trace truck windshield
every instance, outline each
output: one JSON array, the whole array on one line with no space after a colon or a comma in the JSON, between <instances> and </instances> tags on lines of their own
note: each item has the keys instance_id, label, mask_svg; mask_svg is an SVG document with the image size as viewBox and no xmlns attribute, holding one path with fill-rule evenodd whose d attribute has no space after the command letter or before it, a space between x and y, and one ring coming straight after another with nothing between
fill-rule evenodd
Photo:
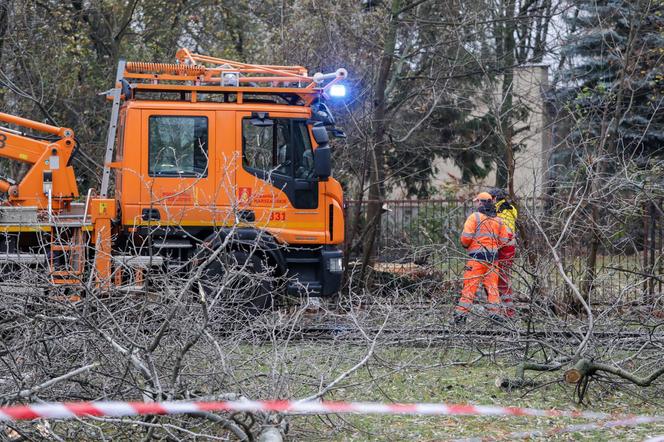
<instances>
[{"instance_id":1,"label":"truck windshield","mask_svg":"<svg viewBox=\"0 0 664 442\"><path fill-rule=\"evenodd\" d=\"M247 169L258 170L303 179L312 179L314 170L313 153L308 129L305 120L281 118L271 118L272 126L257 126L253 125L250 118L244 118L242 130L243 166Z\"/></svg>"}]
</instances>

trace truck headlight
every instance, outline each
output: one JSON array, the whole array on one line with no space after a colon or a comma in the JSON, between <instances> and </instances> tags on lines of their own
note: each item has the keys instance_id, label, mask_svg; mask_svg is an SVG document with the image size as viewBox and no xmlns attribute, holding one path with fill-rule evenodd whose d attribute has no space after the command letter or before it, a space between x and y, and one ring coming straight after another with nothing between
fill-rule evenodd
<instances>
[{"instance_id":1,"label":"truck headlight","mask_svg":"<svg viewBox=\"0 0 664 442\"><path fill-rule=\"evenodd\" d=\"M329 259L329 271L333 273L339 273L343 272L343 262L342 257L334 257Z\"/></svg>"}]
</instances>

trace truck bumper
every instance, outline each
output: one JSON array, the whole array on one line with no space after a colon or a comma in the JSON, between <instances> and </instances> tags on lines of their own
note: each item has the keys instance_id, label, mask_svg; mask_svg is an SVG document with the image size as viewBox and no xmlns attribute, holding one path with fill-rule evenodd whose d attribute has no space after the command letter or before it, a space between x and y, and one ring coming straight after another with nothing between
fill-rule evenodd
<instances>
[{"instance_id":1,"label":"truck bumper","mask_svg":"<svg viewBox=\"0 0 664 442\"><path fill-rule=\"evenodd\" d=\"M287 264L289 281L288 286L288 294L294 296L300 296L329 297L335 295L340 290L343 274L343 252L336 247L332 246L324 246L316 249L301 249L289 251L285 256Z\"/></svg>"}]
</instances>

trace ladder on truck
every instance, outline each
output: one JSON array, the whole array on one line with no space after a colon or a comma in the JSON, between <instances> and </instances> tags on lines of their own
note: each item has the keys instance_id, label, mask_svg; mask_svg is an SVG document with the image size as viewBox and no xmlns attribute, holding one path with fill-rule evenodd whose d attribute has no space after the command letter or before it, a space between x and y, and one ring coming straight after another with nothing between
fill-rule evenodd
<instances>
[{"instance_id":1,"label":"ladder on truck","mask_svg":"<svg viewBox=\"0 0 664 442\"><path fill-rule=\"evenodd\" d=\"M50 228L50 239L48 245L48 259L49 275L52 283L58 285L76 285L82 283L86 268L88 239L88 233L83 230L92 225L88 220L88 210L92 192L90 188L86 198L84 211L82 215L75 214L54 216L50 208L50 203L48 213ZM51 196L49 191L49 202Z\"/></svg>"},{"instance_id":2,"label":"ladder on truck","mask_svg":"<svg viewBox=\"0 0 664 442\"><path fill-rule=\"evenodd\" d=\"M51 239L49 247L49 273L52 283L59 285L73 285L81 283L85 269L86 257L86 245L83 240L84 235L81 226L66 226L59 225L52 226L51 235Z\"/></svg>"}]
</instances>

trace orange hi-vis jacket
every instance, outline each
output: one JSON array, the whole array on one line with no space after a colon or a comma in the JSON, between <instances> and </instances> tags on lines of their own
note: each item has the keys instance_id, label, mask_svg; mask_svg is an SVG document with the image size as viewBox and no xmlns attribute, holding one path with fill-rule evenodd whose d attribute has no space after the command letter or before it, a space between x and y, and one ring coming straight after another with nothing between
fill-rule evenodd
<instances>
[{"instance_id":1,"label":"orange hi-vis jacket","mask_svg":"<svg viewBox=\"0 0 664 442\"><path fill-rule=\"evenodd\" d=\"M477 212L473 212L467 219L464 225L464 229L460 239L461 244L467 249L471 257L482 260L491 261L495 260L499 249L511 242L513 234L501 219L497 217L493 217Z\"/></svg>"}]
</instances>

